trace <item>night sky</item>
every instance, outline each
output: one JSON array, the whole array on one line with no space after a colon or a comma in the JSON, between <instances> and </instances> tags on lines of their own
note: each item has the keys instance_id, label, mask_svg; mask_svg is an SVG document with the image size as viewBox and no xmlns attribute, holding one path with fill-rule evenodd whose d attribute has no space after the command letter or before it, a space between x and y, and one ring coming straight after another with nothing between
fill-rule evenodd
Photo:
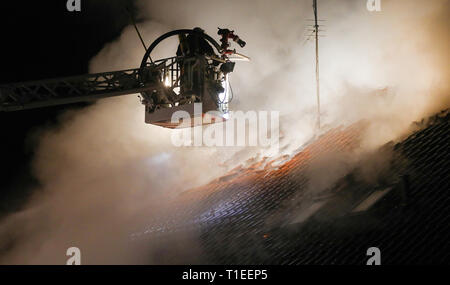
<instances>
[{"instance_id":1,"label":"night sky","mask_svg":"<svg viewBox=\"0 0 450 285\"><path fill-rule=\"evenodd\" d=\"M65 0L46 1L12 1L7 5L3 2L0 10L1 44L0 60L2 69L0 80L0 84L84 74L88 72L89 60L99 52L104 45L119 36L123 28L132 22L125 10L126 5L134 12L133 1L119 0L82 0L82 12L67 12ZM1 144L0 152L1 160L0 185L0 218L6 214L21 207L38 181L33 180L31 170L31 163L35 146L38 141L32 136L40 129L50 126L57 126L57 117L66 110L76 108L84 108L84 103L7 113L0 112Z\"/></svg>"}]
</instances>

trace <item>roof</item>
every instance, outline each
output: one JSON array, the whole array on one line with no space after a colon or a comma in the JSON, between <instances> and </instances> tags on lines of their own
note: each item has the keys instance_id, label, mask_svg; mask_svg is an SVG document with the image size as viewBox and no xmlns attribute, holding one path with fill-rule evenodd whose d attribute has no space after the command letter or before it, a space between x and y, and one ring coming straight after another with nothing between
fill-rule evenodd
<instances>
[{"instance_id":1,"label":"roof","mask_svg":"<svg viewBox=\"0 0 450 285\"><path fill-rule=\"evenodd\" d=\"M362 133L366 126L363 122L331 130L307 145L294 155L285 156L269 162L267 158L255 162L248 167L239 167L206 185L186 192L175 201L171 210L149 222L150 226L134 237L165 238L175 233L188 232L194 233L202 253L200 263L227 264L365 264L368 258L365 253L369 247L377 247L382 251L382 264L416 264L449 263L450 259L448 223L450 216L448 212L449 198L449 112L446 110L418 124L419 129L398 143L389 143L378 149L372 157L388 157L372 180L363 179L361 174L365 159L344 172L319 192L311 190L311 167L319 157L341 153L351 153L359 147ZM170 255L173 260L162 260L163 263L177 263L190 262L189 258L181 261ZM170 245L163 250L172 250ZM325 179L328 175L314 179Z\"/></svg>"}]
</instances>

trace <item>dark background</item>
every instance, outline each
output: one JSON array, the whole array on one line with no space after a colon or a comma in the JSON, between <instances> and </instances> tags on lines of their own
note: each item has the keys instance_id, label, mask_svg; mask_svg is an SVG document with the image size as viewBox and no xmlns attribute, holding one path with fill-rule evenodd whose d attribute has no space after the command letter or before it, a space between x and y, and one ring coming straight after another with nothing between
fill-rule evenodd
<instances>
[{"instance_id":1,"label":"dark background","mask_svg":"<svg viewBox=\"0 0 450 285\"><path fill-rule=\"evenodd\" d=\"M66 0L47 0L45 1L11 1L7 4L2 1L0 11L0 24L1 34L0 55L1 69L0 84L75 75L88 73L88 61L99 52L104 45L119 36L123 28L131 23L129 15L126 11L126 7L135 14L134 0L81 0L81 12L69 12L66 8ZM31 162L37 141L33 135L42 127L56 126L58 116L68 109L83 108L87 104L73 104L69 105L6 113L0 111L0 156L1 160L0 177L0 219L6 214L19 209L25 202L32 190L39 183L32 177Z\"/></svg>"}]
</instances>

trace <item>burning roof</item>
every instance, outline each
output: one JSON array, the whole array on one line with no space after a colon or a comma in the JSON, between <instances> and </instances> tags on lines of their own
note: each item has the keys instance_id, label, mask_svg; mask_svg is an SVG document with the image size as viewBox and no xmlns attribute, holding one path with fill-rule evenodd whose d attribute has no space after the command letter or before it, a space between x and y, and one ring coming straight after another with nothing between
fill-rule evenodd
<instances>
[{"instance_id":1,"label":"burning roof","mask_svg":"<svg viewBox=\"0 0 450 285\"><path fill-rule=\"evenodd\" d=\"M334 129L322 135L290 157L284 156L271 161L266 158L255 162L248 167L239 167L206 185L186 192L175 200L171 211L152 221L147 229L133 237L164 237L180 231L195 231L204 253L203 261L222 264L239 263L256 264L364 264L367 258L366 249L375 246L381 249L386 263L420 263L449 262L448 250L444 250L448 235L446 229L449 217L445 210L448 199L448 170L449 115L447 110L421 123L421 128L399 143L388 143L371 156L378 157L389 152L389 157L375 180L361 178L364 158L321 191L311 191L311 178L309 172L316 159L329 154L352 153L358 149L366 124L361 122L350 126ZM178 262L168 259L168 263Z\"/></svg>"}]
</instances>

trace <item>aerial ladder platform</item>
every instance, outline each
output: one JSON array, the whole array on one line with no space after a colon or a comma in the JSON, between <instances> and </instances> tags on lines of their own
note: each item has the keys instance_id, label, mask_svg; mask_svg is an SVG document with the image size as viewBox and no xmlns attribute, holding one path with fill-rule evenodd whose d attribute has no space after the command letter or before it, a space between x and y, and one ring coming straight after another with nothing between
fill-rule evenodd
<instances>
[{"instance_id":1,"label":"aerial ladder platform","mask_svg":"<svg viewBox=\"0 0 450 285\"><path fill-rule=\"evenodd\" d=\"M139 68L52 79L15 83L0 85L0 111L16 111L82 102L87 102L110 97L137 94L141 94L141 103L145 105L145 122L169 128L179 127L183 122L171 122L172 116L176 111L184 111L193 117L198 116L204 117L206 113L213 112L213 121L208 123L225 120L228 112L228 104L231 100L232 92L228 80L229 73L233 72L235 60L249 60L249 58L229 49L228 39L232 39L242 47L246 44L229 29L219 29L218 34L222 36L221 46L210 36L197 28L176 30L167 33L159 37L147 48ZM151 56L152 52L159 43L172 36L179 36L181 46L188 36L195 37L208 42L214 49L214 53L209 55L183 52L179 55L154 61ZM200 114L194 114L194 104L201 104L202 109ZM184 123L185 127L193 126L194 119L188 124Z\"/></svg>"}]
</instances>

